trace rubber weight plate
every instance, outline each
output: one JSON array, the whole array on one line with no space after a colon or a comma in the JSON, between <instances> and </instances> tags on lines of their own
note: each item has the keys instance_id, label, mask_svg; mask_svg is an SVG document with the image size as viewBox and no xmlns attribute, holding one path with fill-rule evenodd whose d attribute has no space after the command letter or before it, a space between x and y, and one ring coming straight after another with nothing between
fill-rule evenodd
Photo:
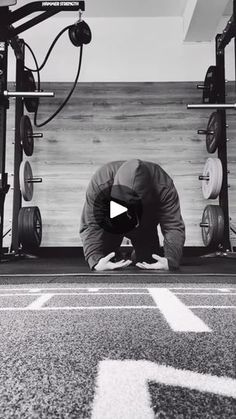
<instances>
[{"instance_id":1,"label":"rubber weight plate","mask_svg":"<svg viewBox=\"0 0 236 419\"><path fill-rule=\"evenodd\" d=\"M33 184L32 179L33 181L33 175L31 166L29 162L27 161L23 161L20 166L19 175L20 190L25 201L31 201L31 200L33 196Z\"/></svg>"},{"instance_id":2,"label":"rubber weight plate","mask_svg":"<svg viewBox=\"0 0 236 419\"><path fill-rule=\"evenodd\" d=\"M25 115L26 116L22 116L20 122L20 137L21 143L23 147L24 153L28 156L32 156L34 149L34 144L33 131L30 119L29 117Z\"/></svg>"},{"instance_id":3,"label":"rubber weight plate","mask_svg":"<svg viewBox=\"0 0 236 419\"><path fill-rule=\"evenodd\" d=\"M19 241L24 249L31 250L36 249L40 246L42 238L42 221L40 212L39 208L35 206L36 207L24 207L20 209L18 217L18 229Z\"/></svg>"},{"instance_id":4,"label":"rubber weight plate","mask_svg":"<svg viewBox=\"0 0 236 419\"><path fill-rule=\"evenodd\" d=\"M221 190L222 185L223 175L222 163L221 163L220 159L216 158L208 158L206 162L203 170L202 183L202 192L205 199L216 199L218 196Z\"/></svg>"},{"instance_id":5,"label":"rubber weight plate","mask_svg":"<svg viewBox=\"0 0 236 419\"><path fill-rule=\"evenodd\" d=\"M202 217L202 221L200 225L202 228L202 238L203 242L206 247L218 247L221 242L222 242L224 234L224 218L223 211L221 207L217 205L209 205L205 207Z\"/></svg>"},{"instance_id":6,"label":"rubber weight plate","mask_svg":"<svg viewBox=\"0 0 236 419\"><path fill-rule=\"evenodd\" d=\"M36 91L36 87L35 80L33 74L30 70L26 70L26 68L23 73L23 90L27 92L34 92ZM27 97L24 98L24 103L26 108L28 112L32 112L34 113L37 111L39 103L39 98L35 97L29 98L30 97L25 98Z\"/></svg>"},{"instance_id":7,"label":"rubber weight plate","mask_svg":"<svg viewBox=\"0 0 236 419\"><path fill-rule=\"evenodd\" d=\"M207 71L204 82L203 96L202 101L204 103L215 103L217 102L217 98L218 92L217 93L218 79L218 74L217 67L215 66L210 66Z\"/></svg>"},{"instance_id":8,"label":"rubber weight plate","mask_svg":"<svg viewBox=\"0 0 236 419\"><path fill-rule=\"evenodd\" d=\"M222 134L222 122L221 113L216 111L211 114L208 123L207 127L206 142L206 146L207 150L209 153L213 153L216 151L219 144L221 140Z\"/></svg>"}]
</instances>

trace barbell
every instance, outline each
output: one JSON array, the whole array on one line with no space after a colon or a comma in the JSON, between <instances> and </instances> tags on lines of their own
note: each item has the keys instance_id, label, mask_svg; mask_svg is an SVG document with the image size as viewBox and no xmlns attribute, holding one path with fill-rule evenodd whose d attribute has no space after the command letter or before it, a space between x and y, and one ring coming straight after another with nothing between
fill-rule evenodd
<instances>
[{"instance_id":1,"label":"barbell","mask_svg":"<svg viewBox=\"0 0 236 419\"><path fill-rule=\"evenodd\" d=\"M216 103L218 104L189 104L187 105L187 109L214 109L221 110L232 109L236 109L236 103L228 104L222 104Z\"/></svg>"}]
</instances>

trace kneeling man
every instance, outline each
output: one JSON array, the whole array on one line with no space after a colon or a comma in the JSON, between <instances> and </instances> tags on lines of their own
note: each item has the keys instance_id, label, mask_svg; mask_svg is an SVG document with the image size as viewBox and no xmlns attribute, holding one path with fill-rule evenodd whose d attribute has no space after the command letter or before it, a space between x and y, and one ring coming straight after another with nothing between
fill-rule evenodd
<instances>
[{"instance_id":1,"label":"kneeling man","mask_svg":"<svg viewBox=\"0 0 236 419\"><path fill-rule=\"evenodd\" d=\"M179 268L183 248L185 240L185 227L181 214L178 194L171 178L158 164L137 159L110 162L101 167L93 176L88 187L81 219L80 232L85 258L91 269L98 271L125 268L135 261L136 265L142 269L155 269L174 270ZM130 238L134 249L132 260L119 260L119 249L124 237ZM127 208L127 212L113 219L109 218L109 210L111 200ZM160 247L157 229L159 224L164 238L163 247L165 257L160 257Z\"/></svg>"}]
</instances>

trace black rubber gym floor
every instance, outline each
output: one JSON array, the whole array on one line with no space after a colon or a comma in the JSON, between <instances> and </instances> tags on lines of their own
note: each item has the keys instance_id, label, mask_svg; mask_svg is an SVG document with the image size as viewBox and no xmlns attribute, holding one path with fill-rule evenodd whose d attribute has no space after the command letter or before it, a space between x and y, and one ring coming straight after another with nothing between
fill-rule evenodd
<instances>
[{"instance_id":1,"label":"black rubber gym floor","mask_svg":"<svg viewBox=\"0 0 236 419\"><path fill-rule=\"evenodd\" d=\"M44 282L77 282L86 280L90 282L95 282L100 281L104 282L113 280L116 282L154 282L199 282L220 282L222 277L224 281L231 283L236 283L236 258L216 257L184 257L180 269L177 271L170 272L141 270L134 266L128 268L123 270L118 270L102 272L95 272L90 270L81 255L77 257L73 256L59 257L25 257L12 259L4 261L0 264L0 284L11 283Z\"/></svg>"}]
</instances>

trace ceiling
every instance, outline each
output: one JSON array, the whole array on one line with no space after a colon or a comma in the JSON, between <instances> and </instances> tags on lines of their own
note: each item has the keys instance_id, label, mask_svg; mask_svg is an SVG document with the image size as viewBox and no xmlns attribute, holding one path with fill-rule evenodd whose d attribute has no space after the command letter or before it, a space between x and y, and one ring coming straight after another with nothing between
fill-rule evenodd
<instances>
[{"instance_id":1,"label":"ceiling","mask_svg":"<svg viewBox=\"0 0 236 419\"><path fill-rule=\"evenodd\" d=\"M233 12L233 0L229 0L224 13L225 16L231 16Z\"/></svg>"},{"instance_id":2,"label":"ceiling","mask_svg":"<svg viewBox=\"0 0 236 419\"><path fill-rule=\"evenodd\" d=\"M160 17L172 17L183 16L185 10L188 3L193 0L118 0L85 0L86 16L89 17ZM232 14L232 6L233 0L229 0L223 15L228 16ZM20 6L30 3L30 0L17 0L17 5L11 9L22 7ZM59 16L63 13L60 13L56 16ZM206 3L209 0L205 0Z\"/></svg>"}]
</instances>

